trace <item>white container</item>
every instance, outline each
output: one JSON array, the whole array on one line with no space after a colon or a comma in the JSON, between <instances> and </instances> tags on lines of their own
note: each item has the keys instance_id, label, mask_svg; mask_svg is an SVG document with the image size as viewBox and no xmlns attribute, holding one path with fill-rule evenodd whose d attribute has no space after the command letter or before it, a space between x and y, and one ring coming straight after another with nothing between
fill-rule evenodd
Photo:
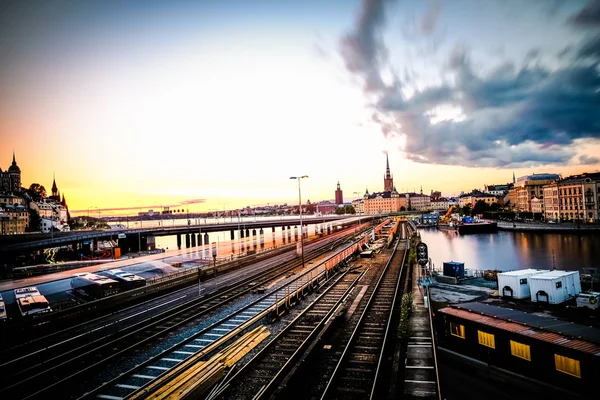
<instances>
[{"instance_id":1,"label":"white container","mask_svg":"<svg viewBox=\"0 0 600 400\"><path fill-rule=\"evenodd\" d=\"M529 280L531 276L548 272L548 270L530 269L498 273L498 290L501 296L505 297L509 297L517 299L526 299L530 298L530 287Z\"/></svg>"},{"instance_id":2,"label":"white container","mask_svg":"<svg viewBox=\"0 0 600 400\"><path fill-rule=\"evenodd\" d=\"M551 271L529 277L531 298L531 302L546 302L550 304L559 304L576 297L581 291L581 287L579 271Z\"/></svg>"}]
</instances>

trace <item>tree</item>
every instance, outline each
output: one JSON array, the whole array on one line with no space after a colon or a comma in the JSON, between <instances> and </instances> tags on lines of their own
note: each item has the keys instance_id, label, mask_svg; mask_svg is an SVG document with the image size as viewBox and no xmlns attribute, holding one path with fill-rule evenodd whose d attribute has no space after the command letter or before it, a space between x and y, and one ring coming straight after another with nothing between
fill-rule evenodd
<instances>
[{"instance_id":1,"label":"tree","mask_svg":"<svg viewBox=\"0 0 600 400\"><path fill-rule=\"evenodd\" d=\"M472 215L472 205L469 203L462 207L462 211L461 209L463 215L468 216Z\"/></svg>"},{"instance_id":2,"label":"tree","mask_svg":"<svg viewBox=\"0 0 600 400\"><path fill-rule=\"evenodd\" d=\"M32 183L26 192L30 196L33 201L38 201L42 199L47 197L47 193L45 188L44 186L37 183Z\"/></svg>"},{"instance_id":3,"label":"tree","mask_svg":"<svg viewBox=\"0 0 600 400\"><path fill-rule=\"evenodd\" d=\"M487 203L486 202L482 200L478 200L473 208L472 213L474 215L482 214L487 211L488 211L489 207Z\"/></svg>"}]
</instances>

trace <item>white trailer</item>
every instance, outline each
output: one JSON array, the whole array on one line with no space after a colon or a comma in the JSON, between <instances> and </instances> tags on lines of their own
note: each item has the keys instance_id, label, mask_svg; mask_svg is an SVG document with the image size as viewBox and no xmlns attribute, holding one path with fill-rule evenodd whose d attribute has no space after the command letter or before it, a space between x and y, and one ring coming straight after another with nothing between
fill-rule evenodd
<instances>
[{"instance_id":1,"label":"white trailer","mask_svg":"<svg viewBox=\"0 0 600 400\"><path fill-rule=\"evenodd\" d=\"M532 276L547 272L549 270L529 269L520 270L507 272L498 273L498 286L499 294L504 297L510 297L516 299L530 299L530 289L529 278Z\"/></svg>"},{"instance_id":2,"label":"white trailer","mask_svg":"<svg viewBox=\"0 0 600 400\"><path fill-rule=\"evenodd\" d=\"M579 271L551 271L529 277L531 297L531 301L536 302L545 302L551 304L559 304L574 298L581 293L581 287Z\"/></svg>"}]
</instances>

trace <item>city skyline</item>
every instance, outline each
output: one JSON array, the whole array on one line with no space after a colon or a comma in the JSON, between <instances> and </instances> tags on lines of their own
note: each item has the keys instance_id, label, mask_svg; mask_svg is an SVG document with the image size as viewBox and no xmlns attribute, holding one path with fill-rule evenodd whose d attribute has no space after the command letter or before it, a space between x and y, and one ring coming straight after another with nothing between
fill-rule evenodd
<instances>
[{"instance_id":1,"label":"city skyline","mask_svg":"<svg viewBox=\"0 0 600 400\"><path fill-rule=\"evenodd\" d=\"M600 99L598 69L598 2L516 2L368 1L287 2L253 1L107 4L103 2L8 2L0 12L0 83L4 89L0 99L0 168L9 166L14 148L24 187L37 182L49 189L54 173L62 194L66 194L71 209L133 207L151 204L189 204L190 211L233 209L254 205L296 203L296 186L288 177L304 173L310 177L302 182L302 198L313 201L332 199L338 180L348 201L358 192L383 190L382 174L387 151L398 191L441 190L445 195L511 181L513 170L517 176L544 172L568 175L599 170Z\"/></svg>"}]
</instances>

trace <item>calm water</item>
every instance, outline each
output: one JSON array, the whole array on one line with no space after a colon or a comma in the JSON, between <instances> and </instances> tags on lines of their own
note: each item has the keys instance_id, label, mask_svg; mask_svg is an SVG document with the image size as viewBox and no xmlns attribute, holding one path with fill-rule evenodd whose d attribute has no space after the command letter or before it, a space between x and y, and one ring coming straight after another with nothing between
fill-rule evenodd
<instances>
[{"instance_id":1,"label":"calm water","mask_svg":"<svg viewBox=\"0 0 600 400\"><path fill-rule=\"evenodd\" d=\"M444 261L454 261L465 262L465 268L478 270L495 269L504 271L529 268L546 269L552 269L553 265L556 269L567 270L580 270L584 268L600 268L600 235L588 235L543 233L527 233L502 231L491 234L463 235L447 231L438 231L434 229L419 229L422 239L428 246L429 255L436 268L441 268Z\"/></svg>"}]
</instances>

